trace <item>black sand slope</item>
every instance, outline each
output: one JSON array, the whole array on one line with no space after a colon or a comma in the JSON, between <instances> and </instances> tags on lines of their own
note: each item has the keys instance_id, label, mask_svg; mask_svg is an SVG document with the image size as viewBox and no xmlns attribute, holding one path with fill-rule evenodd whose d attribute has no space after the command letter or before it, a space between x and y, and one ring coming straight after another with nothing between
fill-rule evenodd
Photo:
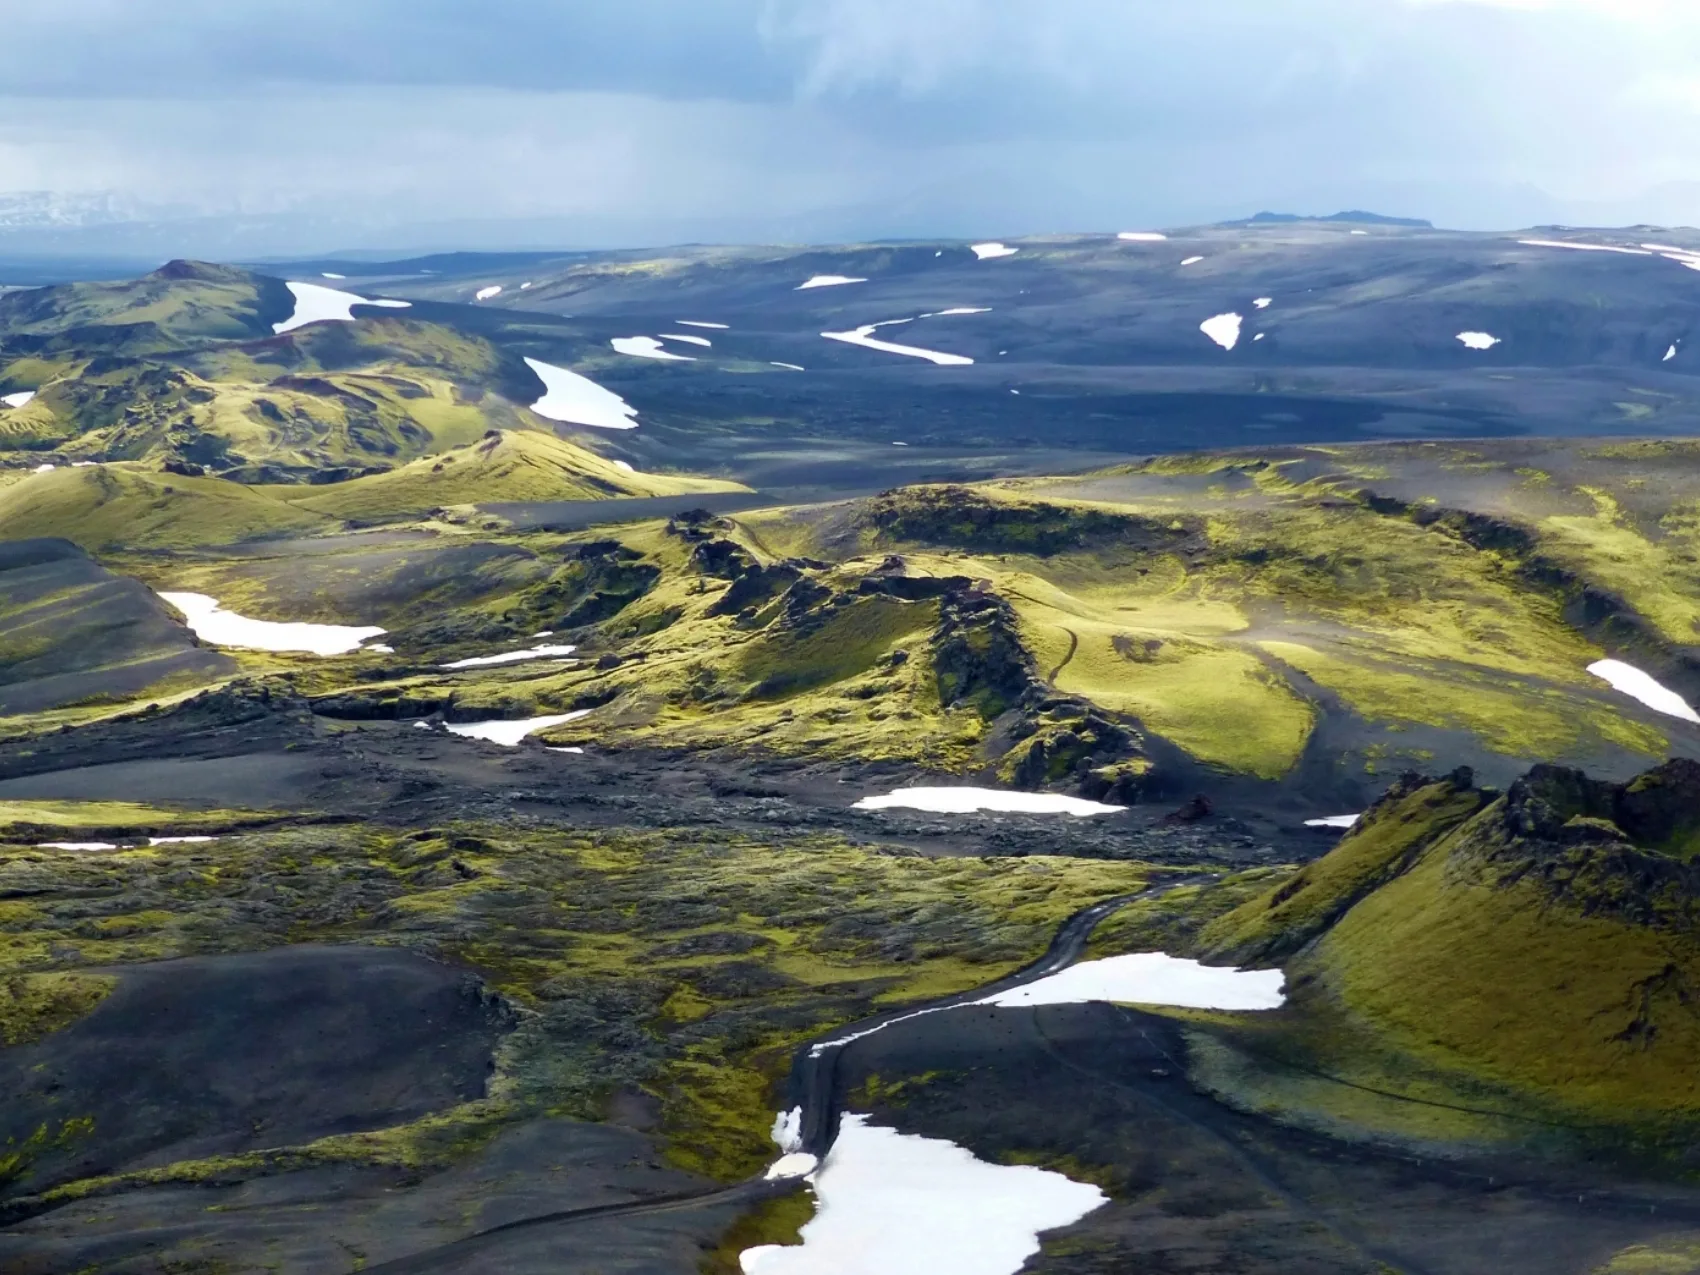
<instances>
[{"instance_id":1,"label":"black sand slope","mask_svg":"<svg viewBox=\"0 0 1700 1275\"><path fill-rule=\"evenodd\" d=\"M840 1065L840 1083L850 1092L874 1077L904 1095L897 1105L875 1103L875 1123L963 1144L985 1160L1050 1164L1078 1179L1085 1171L1112 1192L1113 1204L1048 1237L1047 1251L1022 1269L1063 1275L1135 1270L1160 1275L1208 1271L1271 1275L1300 1271L1344 1275L1420 1272L1424 1275L1589 1275L1628 1246L1700 1223L1700 1194L1691 1188L1512 1160L1422 1159L1349 1148L1228 1109L1195 1090L1185 1078L1185 1048L1172 1022L1119 1006L1088 1004L1016 1010L972 1008L914 1020L849 1046Z\"/></svg>"},{"instance_id":2,"label":"black sand slope","mask_svg":"<svg viewBox=\"0 0 1700 1275\"><path fill-rule=\"evenodd\" d=\"M154 685L180 680L187 686L235 671L230 657L200 646L192 635L144 585L106 570L68 540L40 539L0 543L0 716L38 712L72 703L132 698Z\"/></svg>"},{"instance_id":3,"label":"black sand slope","mask_svg":"<svg viewBox=\"0 0 1700 1275\"><path fill-rule=\"evenodd\" d=\"M36 1043L0 1052L0 1085L9 1097L0 1115L4 1138L20 1144L36 1129L90 1120L99 1137L91 1143L73 1134L31 1162L9 1185L9 1194L39 1193L63 1179L131 1171L162 1163L307 1142L320 1137L388 1126L482 1096L492 1048L508 1023L507 1012L468 974L403 951L359 946L297 946L267 952L193 958L125 967L113 992L85 1019Z\"/></svg>"},{"instance_id":4,"label":"black sand slope","mask_svg":"<svg viewBox=\"0 0 1700 1275\"><path fill-rule=\"evenodd\" d=\"M419 314L479 332L499 346L584 370L638 408L641 428L617 441L631 457L702 467L712 458L767 490L809 485L772 464L773 454L808 450L842 491L912 479L893 443L954 453L959 465L1008 450L1134 454L1226 446L1412 438L1685 433L1700 427L1688 345L1700 324L1700 279L1675 256L1639 245L1681 246L1683 231L1457 233L1414 228L1301 222L1194 228L1159 242L1126 242L1109 233L1015 239L1016 254L982 261L961 241L802 248L695 248L524 261L469 254L442 276L381 267L367 283L422 302ZM822 338L873 324L877 339L973 359L950 367ZM613 337L693 334L713 345L664 344L690 363L615 355ZM1199 329L1206 319L1240 315L1239 338L1226 350ZM1625 247L1629 254L1551 247L1539 240ZM863 282L799 289L815 275L843 276ZM1477 350L1458 340L1462 332L1485 332L1496 344ZM494 300L467 306L477 288L505 285ZM851 458L822 444L871 448Z\"/></svg>"}]
</instances>

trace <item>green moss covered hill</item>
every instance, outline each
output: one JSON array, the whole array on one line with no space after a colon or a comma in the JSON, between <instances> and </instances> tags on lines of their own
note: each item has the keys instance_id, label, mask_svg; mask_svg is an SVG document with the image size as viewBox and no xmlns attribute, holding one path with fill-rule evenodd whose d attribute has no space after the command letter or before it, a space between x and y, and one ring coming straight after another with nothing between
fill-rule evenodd
<instances>
[{"instance_id":1,"label":"green moss covered hill","mask_svg":"<svg viewBox=\"0 0 1700 1275\"><path fill-rule=\"evenodd\" d=\"M1561 767L1538 766L1503 793L1475 787L1466 773L1438 780L1409 776L1391 788L1335 850L1207 924L1198 942L1209 955L1287 970L1290 1004L1255 1025L1200 1036L1201 1073L1226 1093L1303 1121L1408 1139L1629 1145L1649 1154L1681 1155L1700 1126L1700 917L1696 913L1695 853L1700 850L1700 764L1680 759L1654 768L1625 784L1610 784Z\"/></svg>"},{"instance_id":2,"label":"green moss covered hill","mask_svg":"<svg viewBox=\"0 0 1700 1275\"><path fill-rule=\"evenodd\" d=\"M276 333L297 307L284 280L231 267L175 261L140 280L117 283L81 283L12 292L0 298L0 394L34 396L16 406L0 406L0 458L22 468L95 462L210 475L249 485L323 483L405 469L409 462L474 446L492 432L539 434L545 447L555 428L528 410L544 388L522 360L529 353L564 359L581 351L574 329L540 316L526 335L496 343L486 334L412 309L360 308L357 322L326 320ZM559 500L736 488L682 477L646 480L580 447L519 462L528 471L509 484L512 469L480 470L479 494L486 500ZM370 517L416 511L431 486L409 478L370 505Z\"/></svg>"}]
</instances>

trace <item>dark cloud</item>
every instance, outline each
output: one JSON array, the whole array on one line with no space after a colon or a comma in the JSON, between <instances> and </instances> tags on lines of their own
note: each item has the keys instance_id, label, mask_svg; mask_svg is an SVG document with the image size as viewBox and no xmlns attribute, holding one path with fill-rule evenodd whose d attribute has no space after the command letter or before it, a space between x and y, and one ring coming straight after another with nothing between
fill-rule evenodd
<instances>
[{"instance_id":1,"label":"dark cloud","mask_svg":"<svg viewBox=\"0 0 1700 1275\"><path fill-rule=\"evenodd\" d=\"M1320 211L1364 205L1473 227L1561 220L1699 220L1700 158L1687 143L1700 100L1700 8L1670 0L1280 0L1044 0L241 0L0 0L7 69L0 90L0 197L8 189L90 194L149 214L268 217L300 234L401 243L410 235L467 234L483 242L592 242L1014 233L1184 223L1278 207Z\"/></svg>"}]
</instances>

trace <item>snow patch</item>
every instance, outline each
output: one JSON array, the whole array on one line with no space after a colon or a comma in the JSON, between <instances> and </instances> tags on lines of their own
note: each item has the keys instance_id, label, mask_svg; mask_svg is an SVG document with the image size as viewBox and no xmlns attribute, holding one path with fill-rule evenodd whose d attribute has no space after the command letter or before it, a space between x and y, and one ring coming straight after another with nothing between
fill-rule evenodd
<instances>
[{"instance_id":1,"label":"snow patch","mask_svg":"<svg viewBox=\"0 0 1700 1275\"><path fill-rule=\"evenodd\" d=\"M1241 335L1243 315L1231 312L1211 317L1200 324L1200 330L1213 341L1226 350L1233 350L1238 343Z\"/></svg>"},{"instance_id":2,"label":"snow patch","mask_svg":"<svg viewBox=\"0 0 1700 1275\"><path fill-rule=\"evenodd\" d=\"M1205 258L1201 255L1195 255L1182 260L1180 264L1182 267L1193 265L1203 261Z\"/></svg>"},{"instance_id":3,"label":"snow patch","mask_svg":"<svg viewBox=\"0 0 1700 1275\"><path fill-rule=\"evenodd\" d=\"M1589 665L1587 671L1609 683L1613 689L1634 699L1655 711L1695 723L1700 723L1700 715L1676 692L1666 687L1642 670L1619 660L1607 659Z\"/></svg>"},{"instance_id":4,"label":"snow patch","mask_svg":"<svg viewBox=\"0 0 1700 1275\"><path fill-rule=\"evenodd\" d=\"M0 396L0 402L11 408L17 408L25 406L36 396L36 391L20 391Z\"/></svg>"},{"instance_id":5,"label":"snow patch","mask_svg":"<svg viewBox=\"0 0 1700 1275\"><path fill-rule=\"evenodd\" d=\"M985 811L1043 814L1062 813L1077 817L1122 813L1126 808L1059 794L1006 791L964 786L919 786L899 790L884 795L865 797L855 803L853 809L874 810L901 808L948 814L967 814Z\"/></svg>"},{"instance_id":6,"label":"snow patch","mask_svg":"<svg viewBox=\"0 0 1700 1275\"><path fill-rule=\"evenodd\" d=\"M1159 242L1167 240L1167 235L1160 232L1119 232L1117 238L1124 241L1143 242Z\"/></svg>"},{"instance_id":7,"label":"snow patch","mask_svg":"<svg viewBox=\"0 0 1700 1275\"><path fill-rule=\"evenodd\" d=\"M785 362L771 361L770 365L790 370L801 371L807 370L803 366Z\"/></svg>"},{"instance_id":8,"label":"snow patch","mask_svg":"<svg viewBox=\"0 0 1700 1275\"><path fill-rule=\"evenodd\" d=\"M1490 349L1501 342L1500 338L1484 332L1471 331L1457 333L1456 339L1472 350L1483 351Z\"/></svg>"},{"instance_id":9,"label":"snow patch","mask_svg":"<svg viewBox=\"0 0 1700 1275\"><path fill-rule=\"evenodd\" d=\"M502 285L489 285L478 290L475 294L475 301L485 301L493 298L498 295L504 290Z\"/></svg>"},{"instance_id":10,"label":"snow patch","mask_svg":"<svg viewBox=\"0 0 1700 1275\"><path fill-rule=\"evenodd\" d=\"M814 1155L804 1152L795 1152L785 1154L768 1168L764 1175L767 1180L775 1180L809 1176L817 1169L819 1161Z\"/></svg>"},{"instance_id":11,"label":"snow patch","mask_svg":"<svg viewBox=\"0 0 1700 1275\"><path fill-rule=\"evenodd\" d=\"M1268 308L1272 303L1272 298L1268 297L1255 298L1253 302L1254 307L1259 310Z\"/></svg>"},{"instance_id":12,"label":"snow patch","mask_svg":"<svg viewBox=\"0 0 1700 1275\"><path fill-rule=\"evenodd\" d=\"M728 324L704 321L674 320L678 325L718 330L728 330Z\"/></svg>"},{"instance_id":13,"label":"snow patch","mask_svg":"<svg viewBox=\"0 0 1700 1275\"><path fill-rule=\"evenodd\" d=\"M322 272L322 277L327 279L338 280L343 280L347 278L345 274L330 272Z\"/></svg>"},{"instance_id":14,"label":"snow patch","mask_svg":"<svg viewBox=\"0 0 1700 1275\"><path fill-rule=\"evenodd\" d=\"M746 1275L1010 1275L1040 1250L1039 1234L1075 1222L1109 1201L1101 1189L1034 1166L989 1164L952 1142L870 1125L865 1114L844 1113L837 1139L812 1178L818 1208L800 1230L801 1246L764 1245L744 1250L739 1264Z\"/></svg>"},{"instance_id":15,"label":"snow patch","mask_svg":"<svg viewBox=\"0 0 1700 1275\"><path fill-rule=\"evenodd\" d=\"M971 249L979 260L1002 258L1016 254L1020 249L1008 246L1000 242L987 242L971 245Z\"/></svg>"},{"instance_id":16,"label":"snow patch","mask_svg":"<svg viewBox=\"0 0 1700 1275\"><path fill-rule=\"evenodd\" d=\"M57 467L52 463L44 462L34 467L31 472L39 474L53 471Z\"/></svg>"},{"instance_id":17,"label":"snow patch","mask_svg":"<svg viewBox=\"0 0 1700 1275\"><path fill-rule=\"evenodd\" d=\"M592 709L582 709L566 713L513 720L489 720L465 723L452 723L447 725L447 730L454 735L484 740L509 747L516 747L529 735L588 715Z\"/></svg>"},{"instance_id":18,"label":"snow patch","mask_svg":"<svg viewBox=\"0 0 1700 1275\"><path fill-rule=\"evenodd\" d=\"M614 337L609 342L616 352L630 356L667 361L695 361L691 356L684 356L665 350L657 339L649 336Z\"/></svg>"},{"instance_id":19,"label":"snow patch","mask_svg":"<svg viewBox=\"0 0 1700 1275\"><path fill-rule=\"evenodd\" d=\"M479 657L471 657L439 665L442 669L451 670L508 664L543 658L569 656L576 650L576 646L570 645L542 645L527 649Z\"/></svg>"},{"instance_id":20,"label":"snow patch","mask_svg":"<svg viewBox=\"0 0 1700 1275\"><path fill-rule=\"evenodd\" d=\"M973 1002L1005 1009L1096 1001L1153 1004L1186 1008L1224 1010L1262 1010L1278 1008L1283 1002L1284 973L1280 970L1248 970L1210 966L1156 951L1076 963L1054 974Z\"/></svg>"},{"instance_id":21,"label":"snow patch","mask_svg":"<svg viewBox=\"0 0 1700 1275\"><path fill-rule=\"evenodd\" d=\"M1361 814L1349 814L1345 815L1330 816L1314 819L1304 820L1304 827L1347 829L1354 827L1361 818Z\"/></svg>"},{"instance_id":22,"label":"snow patch","mask_svg":"<svg viewBox=\"0 0 1700 1275\"><path fill-rule=\"evenodd\" d=\"M660 333L661 339L683 342L705 347L713 347L710 339L695 335L683 334Z\"/></svg>"},{"instance_id":23,"label":"snow patch","mask_svg":"<svg viewBox=\"0 0 1700 1275\"><path fill-rule=\"evenodd\" d=\"M802 290L822 287L835 286L867 282L865 278L843 276L839 275L815 275L800 285L794 290Z\"/></svg>"},{"instance_id":24,"label":"snow patch","mask_svg":"<svg viewBox=\"0 0 1700 1275\"><path fill-rule=\"evenodd\" d=\"M532 281L521 282L519 286L520 290L528 290L534 286Z\"/></svg>"},{"instance_id":25,"label":"snow patch","mask_svg":"<svg viewBox=\"0 0 1700 1275\"><path fill-rule=\"evenodd\" d=\"M801 1106L795 1106L787 1110L777 1113L770 1135L772 1139L782 1152L787 1154L799 1150L802 1145L801 1123L803 1112Z\"/></svg>"},{"instance_id":26,"label":"snow patch","mask_svg":"<svg viewBox=\"0 0 1700 1275\"><path fill-rule=\"evenodd\" d=\"M1678 348L1676 344L1672 344L1668 349L1661 361L1669 361L1675 358L1678 352Z\"/></svg>"},{"instance_id":27,"label":"snow patch","mask_svg":"<svg viewBox=\"0 0 1700 1275\"><path fill-rule=\"evenodd\" d=\"M1645 248L1630 248L1617 246L1542 239L1519 239L1521 245L1594 252L1602 252L1641 256L1651 256L1654 252Z\"/></svg>"},{"instance_id":28,"label":"snow patch","mask_svg":"<svg viewBox=\"0 0 1700 1275\"><path fill-rule=\"evenodd\" d=\"M38 843L36 848L46 848L76 851L91 851L114 850L118 848L116 844L103 842L85 842L53 841L55 842Z\"/></svg>"},{"instance_id":29,"label":"snow patch","mask_svg":"<svg viewBox=\"0 0 1700 1275\"><path fill-rule=\"evenodd\" d=\"M992 307L955 307L935 312L922 313L918 318L940 317L986 313L991 312Z\"/></svg>"},{"instance_id":30,"label":"snow patch","mask_svg":"<svg viewBox=\"0 0 1700 1275\"><path fill-rule=\"evenodd\" d=\"M224 609L210 596L192 592L161 592L158 596L181 613L196 636L214 645L279 652L300 652L326 656L348 653L357 649L366 640L383 634L385 629L374 626L353 626L257 620Z\"/></svg>"},{"instance_id":31,"label":"snow patch","mask_svg":"<svg viewBox=\"0 0 1700 1275\"><path fill-rule=\"evenodd\" d=\"M625 460L615 459L612 463L617 468L624 472L631 473L636 472L634 466Z\"/></svg>"},{"instance_id":32,"label":"snow patch","mask_svg":"<svg viewBox=\"0 0 1700 1275\"><path fill-rule=\"evenodd\" d=\"M866 325L849 332L822 332L822 337L866 348L928 360L939 365L968 365L974 362L971 357L876 340L871 335L877 328L911 320L896 320L883 323Z\"/></svg>"},{"instance_id":33,"label":"snow patch","mask_svg":"<svg viewBox=\"0 0 1700 1275\"><path fill-rule=\"evenodd\" d=\"M526 357L525 361L543 383L546 393L531 405L531 410L547 419L597 428L618 429L637 429L636 410L618 395L573 371Z\"/></svg>"},{"instance_id":34,"label":"snow patch","mask_svg":"<svg viewBox=\"0 0 1700 1275\"><path fill-rule=\"evenodd\" d=\"M290 281L286 285L295 298L295 310L289 319L273 325L274 333L282 334L314 322L327 321L353 322L352 310L353 305L366 305L389 308L409 308L411 302L387 299L369 299L357 294L315 284Z\"/></svg>"},{"instance_id":35,"label":"snow patch","mask_svg":"<svg viewBox=\"0 0 1700 1275\"><path fill-rule=\"evenodd\" d=\"M159 837L151 836L147 838L147 844L151 847L173 844L201 844L213 842L218 838L210 835L185 835L181 836L163 836Z\"/></svg>"}]
</instances>

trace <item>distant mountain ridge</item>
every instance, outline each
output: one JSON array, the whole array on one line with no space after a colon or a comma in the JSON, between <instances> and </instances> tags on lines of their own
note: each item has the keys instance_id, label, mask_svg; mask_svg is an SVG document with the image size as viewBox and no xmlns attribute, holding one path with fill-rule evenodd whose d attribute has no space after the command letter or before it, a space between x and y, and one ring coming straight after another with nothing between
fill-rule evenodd
<instances>
[{"instance_id":1,"label":"distant mountain ridge","mask_svg":"<svg viewBox=\"0 0 1700 1275\"><path fill-rule=\"evenodd\" d=\"M1389 216L1362 210L1347 210L1328 215L1303 215L1283 212L1261 211L1249 218L1221 223L1226 226L1237 226L1310 222L1344 223L1391 226L1434 230L1434 224L1426 219Z\"/></svg>"}]
</instances>

